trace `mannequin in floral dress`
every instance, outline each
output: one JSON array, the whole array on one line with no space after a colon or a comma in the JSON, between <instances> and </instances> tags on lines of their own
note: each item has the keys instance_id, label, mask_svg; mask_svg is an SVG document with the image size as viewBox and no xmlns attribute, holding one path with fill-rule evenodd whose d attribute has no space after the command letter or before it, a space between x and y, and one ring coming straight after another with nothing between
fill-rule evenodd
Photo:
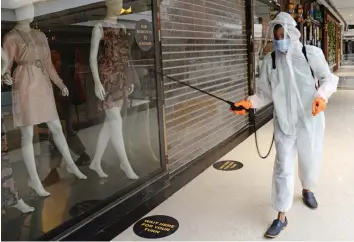
<instances>
[{"instance_id":1,"label":"mannequin in floral dress","mask_svg":"<svg viewBox=\"0 0 354 242\"><path fill-rule=\"evenodd\" d=\"M102 170L101 162L103 154L110 139L119 157L121 163L120 167L130 179L139 179L133 170L127 156L123 138L122 125L121 108L124 102L133 91L133 75L129 47L128 35L125 27L117 23L118 17L121 13L123 6L123 0L106 0L107 14L105 19L94 27L92 34L90 57L90 65L95 85L95 94L99 100L98 105L98 109L105 112L106 116L98 138L95 155L89 168L95 171L101 178L105 178L109 176ZM104 55L97 61L99 46L102 39L104 43Z\"/></svg>"},{"instance_id":2,"label":"mannequin in floral dress","mask_svg":"<svg viewBox=\"0 0 354 242\"><path fill-rule=\"evenodd\" d=\"M24 161L30 177L29 186L35 190L39 196L45 197L51 195L44 188L39 178L36 168L33 147L33 126L42 123L46 123L52 134L55 143L67 164L67 171L73 174L80 179L86 179L86 176L78 169L73 160L63 133L61 125L56 108L51 80L56 84L61 91L63 96L69 96L68 90L56 72L51 60L50 51L45 34L36 30L30 28L30 24L33 20L34 16L34 7L31 0L19 0L23 6L15 10L17 21L15 28L5 35L3 42L4 50L9 59L9 70L4 76L5 81L13 76L12 99L12 107L13 111L14 127L19 127L22 135L21 142L22 150ZM18 65L11 76L11 68L14 61Z\"/></svg>"}]
</instances>

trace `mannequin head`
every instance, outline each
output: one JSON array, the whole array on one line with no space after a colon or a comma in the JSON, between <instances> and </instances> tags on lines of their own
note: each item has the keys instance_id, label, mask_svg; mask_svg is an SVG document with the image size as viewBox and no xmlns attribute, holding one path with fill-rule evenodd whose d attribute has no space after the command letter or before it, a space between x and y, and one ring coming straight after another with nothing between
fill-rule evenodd
<instances>
[{"instance_id":1,"label":"mannequin head","mask_svg":"<svg viewBox=\"0 0 354 242\"><path fill-rule=\"evenodd\" d=\"M107 16L110 17L115 17L120 15L123 7L123 0L105 0L106 5L107 9Z\"/></svg>"},{"instance_id":2,"label":"mannequin head","mask_svg":"<svg viewBox=\"0 0 354 242\"><path fill-rule=\"evenodd\" d=\"M18 6L15 10L15 16L17 22L26 23L30 24L29 23L33 22L34 16L34 6L32 2L32 0L14 0L14 1L17 7Z\"/></svg>"}]
</instances>

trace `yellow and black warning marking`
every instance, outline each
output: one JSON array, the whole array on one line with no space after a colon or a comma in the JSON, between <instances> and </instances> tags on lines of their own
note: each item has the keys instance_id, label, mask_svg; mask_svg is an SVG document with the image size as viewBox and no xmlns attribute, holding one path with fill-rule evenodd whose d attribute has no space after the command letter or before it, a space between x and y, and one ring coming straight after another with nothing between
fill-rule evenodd
<instances>
[{"instance_id":1,"label":"yellow and black warning marking","mask_svg":"<svg viewBox=\"0 0 354 242\"><path fill-rule=\"evenodd\" d=\"M225 171L231 171L238 170L242 168L243 168L243 164L241 162L235 161L227 160L225 161L221 161L214 163L213 167L218 170Z\"/></svg>"},{"instance_id":2,"label":"yellow and black warning marking","mask_svg":"<svg viewBox=\"0 0 354 242\"><path fill-rule=\"evenodd\" d=\"M134 225L133 229L134 233L140 237L147 239L158 239L166 237L176 232L179 227L179 224L177 220L171 217L162 215L154 215L156 216L152 216L144 218L140 220Z\"/></svg>"}]
</instances>

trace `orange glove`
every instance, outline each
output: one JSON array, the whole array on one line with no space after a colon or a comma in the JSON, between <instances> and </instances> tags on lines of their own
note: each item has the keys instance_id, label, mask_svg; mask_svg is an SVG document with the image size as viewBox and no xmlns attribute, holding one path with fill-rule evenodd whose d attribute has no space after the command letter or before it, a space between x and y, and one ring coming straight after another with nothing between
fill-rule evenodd
<instances>
[{"instance_id":1,"label":"orange glove","mask_svg":"<svg viewBox=\"0 0 354 242\"><path fill-rule=\"evenodd\" d=\"M247 110L252 108L252 103L248 100L242 100L244 101L240 101L236 103L235 102L235 106L242 106L246 109L247 109ZM246 110L240 110L242 111L233 111L234 114L241 115L245 115L247 114Z\"/></svg>"},{"instance_id":2,"label":"orange glove","mask_svg":"<svg viewBox=\"0 0 354 242\"><path fill-rule=\"evenodd\" d=\"M318 114L326 109L326 101L322 98L316 98L313 103L312 110L312 112L313 116L319 115Z\"/></svg>"}]
</instances>

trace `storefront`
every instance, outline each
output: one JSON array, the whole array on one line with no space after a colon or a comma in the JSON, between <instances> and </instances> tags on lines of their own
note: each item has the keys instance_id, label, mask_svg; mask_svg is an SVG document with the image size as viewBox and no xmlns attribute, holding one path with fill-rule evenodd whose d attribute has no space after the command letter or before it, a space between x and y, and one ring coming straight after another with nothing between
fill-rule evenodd
<instances>
[{"instance_id":1,"label":"storefront","mask_svg":"<svg viewBox=\"0 0 354 242\"><path fill-rule=\"evenodd\" d=\"M197 1L193 3L188 1L161 1L160 11L161 15L162 58L164 73L190 84L216 94L228 100L238 100L244 98L248 95L248 81L247 66L248 62L245 1L241 0L225 1L211 2ZM225 104L188 88L172 82L166 79L164 83L165 97L166 127L169 167L171 173L177 172L187 164L236 133L248 127L248 117L235 117L229 111Z\"/></svg>"},{"instance_id":2,"label":"storefront","mask_svg":"<svg viewBox=\"0 0 354 242\"><path fill-rule=\"evenodd\" d=\"M309 45L313 45L322 49L324 45L324 10L323 6L322 6L315 1L307 1L304 5L304 20L302 28L303 43Z\"/></svg>"},{"instance_id":3,"label":"storefront","mask_svg":"<svg viewBox=\"0 0 354 242\"><path fill-rule=\"evenodd\" d=\"M323 16L318 13L318 5L286 0L273 1L265 0L206 1L164 0L109 0L41 1L23 0L15 2L8 0L2 2L2 59L8 59L9 68L3 67L2 108L2 238L6 240L67 239L87 238L113 221L121 220L144 201L171 184L171 178L202 157L210 150L216 151L221 144L251 130L250 117L234 116L223 103L161 76L160 72L215 94L225 99L235 101L242 99L255 91L263 56L273 50L272 39L265 39L268 23L279 11L289 11L297 21L305 43L328 48L324 51L333 65L341 58L331 47L339 48L340 38L330 38L332 29L339 32L339 22L323 9ZM262 123L272 118L273 106L270 104L256 112L256 120Z\"/></svg>"},{"instance_id":4,"label":"storefront","mask_svg":"<svg viewBox=\"0 0 354 242\"><path fill-rule=\"evenodd\" d=\"M249 84L248 53L250 33L247 29L247 7L244 0L211 2L136 0L112 0L38 1L26 0L16 1L2 1L2 58L9 66L2 66L2 160L2 240L21 240L78 239L73 235L82 229L86 236L107 225L112 218L120 218L166 186L172 176L219 144L249 129L249 117L235 117L223 103L161 77L161 72L230 100L244 99L250 92Z\"/></svg>"},{"instance_id":5,"label":"storefront","mask_svg":"<svg viewBox=\"0 0 354 242\"><path fill-rule=\"evenodd\" d=\"M354 53L354 47L353 43L354 43L352 39L344 39L343 41L344 55L346 55Z\"/></svg>"},{"instance_id":6,"label":"storefront","mask_svg":"<svg viewBox=\"0 0 354 242\"><path fill-rule=\"evenodd\" d=\"M329 64L332 70L335 71L338 69L342 56L342 27L339 20L324 6L322 5L322 1L312 0L301 0L301 7L303 10L303 16L304 20L299 24L302 34L302 39L303 43L309 45L313 45L322 49Z\"/></svg>"},{"instance_id":7,"label":"storefront","mask_svg":"<svg viewBox=\"0 0 354 242\"><path fill-rule=\"evenodd\" d=\"M327 8L324 8L324 21L325 25L324 42L324 52L328 63L332 71L334 71L338 70L341 58L341 47L342 43L341 30L341 26L339 20L335 18Z\"/></svg>"},{"instance_id":8,"label":"storefront","mask_svg":"<svg viewBox=\"0 0 354 242\"><path fill-rule=\"evenodd\" d=\"M354 27L353 25L349 25L347 31L345 31L343 38L343 44L342 42L343 48L343 55L346 55L354 53L354 47L353 43L354 35Z\"/></svg>"}]
</instances>

